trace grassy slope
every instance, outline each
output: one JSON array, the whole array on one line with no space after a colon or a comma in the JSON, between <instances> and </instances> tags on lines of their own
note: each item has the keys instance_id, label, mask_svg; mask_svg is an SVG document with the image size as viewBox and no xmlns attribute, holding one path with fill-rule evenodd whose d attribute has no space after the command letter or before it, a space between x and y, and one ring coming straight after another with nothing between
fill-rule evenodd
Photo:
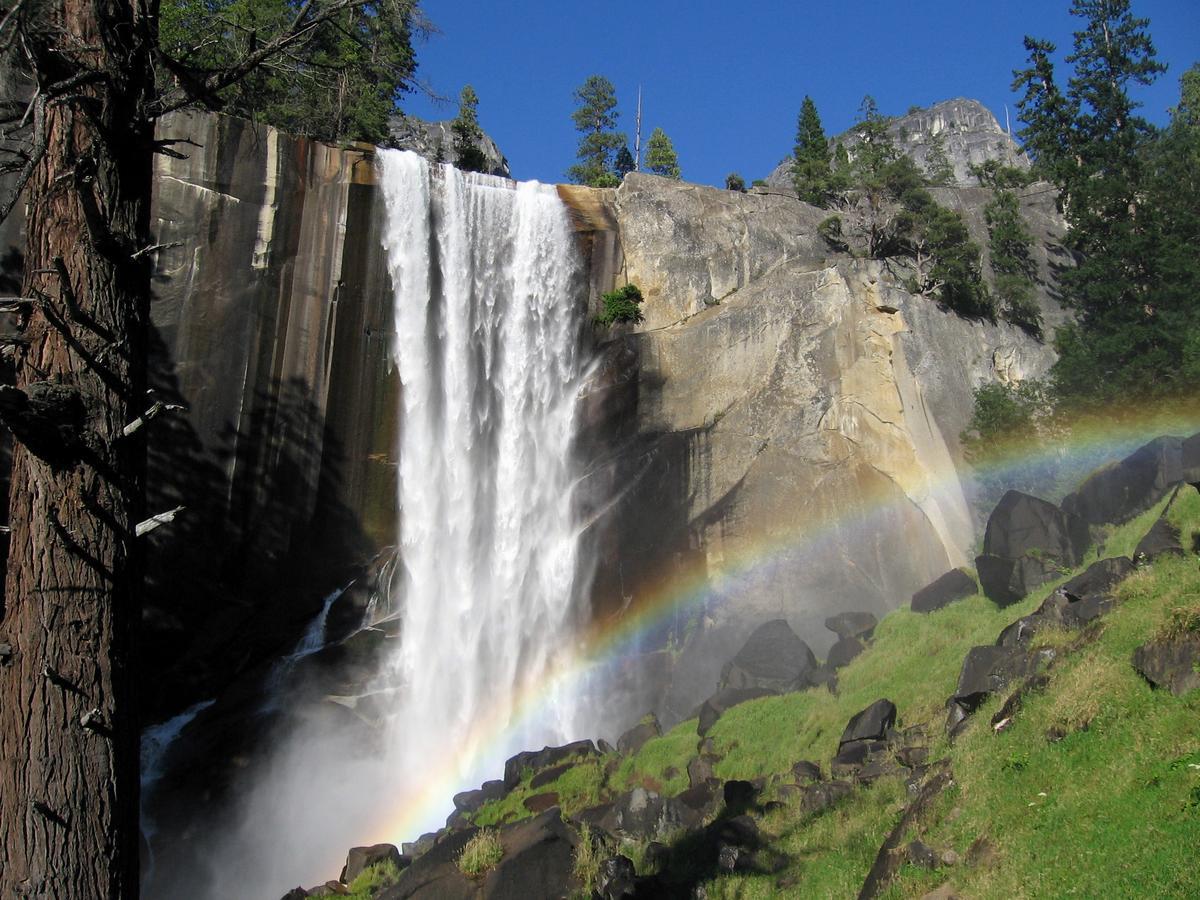
<instances>
[{"instance_id":1,"label":"grassy slope","mask_svg":"<svg viewBox=\"0 0 1200 900\"><path fill-rule=\"evenodd\" d=\"M798 759L812 759L826 768L849 717L883 695L899 707L899 727L926 725L934 757L950 756L957 783L942 798L924 841L965 857L973 841L984 836L995 849L996 865L926 871L905 867L890 896L915 897L948 880L968 897L1123 896L1200 896L1200 869L1192 860L1200 840L1200 767L1200 711L1200 691L1179 699L1150 689L1128 664L1133 649L1153 635L1173 607L1200 603L1200 572L1191 554L1161 561L1123 584L1120 605L1105 618L1101 637L1054 668L1048 689L1027 700L1012 729L996 736L985 724L1004 698L995 698L976 714L974 723L952 748L943 737L944 701L952 693L963 657L971 646L993 643L1004 626L1035 609L1054 585L1003 611L979 595L926 616L899 609L880 622L873 645L840 673L838 695L822 689L753 701L726 712L710 733L722 758L716 773L724 779L784 775ZM830 812L814 818L803 816L791 800L760 823L790 861L783 873L723 877L708 885L709 897L853 897L905 800L900 779L886 779ZM567 814L638 783L672 795L687 786L686 764L696 753L695 721L691 719L617 763L600 761L570 771L544 790L558 790ZM1106 536L1103 555L1128 555L1153 522L1161 506ZM1185 546L1200 523L1200 495L1188 488L1171 509L1171 518L1184 527ZM524 788L480 812L480 823L522 814L521 801L532 792ZM1071 732L1058 743L1045 739L1052 725ZM1046 635L1045 643L1063 643L1061 636ZM1099 557L1094 548L1085 564Z\"/></svg>"}]
</instances>

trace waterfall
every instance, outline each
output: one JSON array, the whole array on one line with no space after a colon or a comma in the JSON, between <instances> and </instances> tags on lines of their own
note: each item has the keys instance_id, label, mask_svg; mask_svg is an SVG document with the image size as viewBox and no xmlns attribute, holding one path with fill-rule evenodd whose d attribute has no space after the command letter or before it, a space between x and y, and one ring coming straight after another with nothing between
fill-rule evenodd
<instances>
[{"instance_id":1,"label":"waterfall","mask_svg":"<svg viewBox=\"0 0 1200 900\"><path fill-rule=\"evenodd\" d=\"M402 385L399 449L399 535L402 575L393 601L403 614L402 640L390 664L400 698L391 743L405 768L454 752L464 786L473 778L498 777L505 756L518 749L578 737L572 698L550 696L534 716L498 739L506 724L515 724L517 698L541 690L544 678L570 654L583 611L579 601L590 572L582 555L573 501L575 474L572 456L577 396L585 371L580 339L582 271L565 209L553 187L460 172L449 166L432 166L412 152L382 152L381 179L386 208L384 242L395 295L395 357Z\"/></svg>"}]
</instances>

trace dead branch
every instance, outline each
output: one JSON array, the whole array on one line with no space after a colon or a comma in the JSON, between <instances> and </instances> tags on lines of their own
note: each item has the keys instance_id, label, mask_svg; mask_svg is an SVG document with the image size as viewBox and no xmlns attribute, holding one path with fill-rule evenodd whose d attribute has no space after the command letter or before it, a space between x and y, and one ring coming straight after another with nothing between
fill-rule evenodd
<instances>
[{"instance_id":1,"label":"dead branch","mask_svg":"<svg viewBox=\"0 0 1200 900\"><path fill-rule=\"evenodd\" d=\"M125 426L122 432L122 437L129 437L134 434L150 421L165 412L186 410L185 406L177 404L171 404L156 400L145 412Z\"/></svg>"},{"instance_id":2,"label":"dead branch","mask_svg":"<svg viewBox=\"0 0 1200 900\"><path fill-rule=\"evenodd\" d=\"M187 508L181 505L171 510L151 516L139 523L135 527L135 536L140 537L154 530L162 525L173 522L177 515Z\"/></svg>"},{"instance_id":3,"label":"dead branch","mask_svg":"<svg viewBox=\"0 0 1200 900\"><path fill-rule=\"evenodd\" d=\"M174 241L170 242L150 245L138 250L131 254L131 259L137 259L145 255L157 252L161 250L176 248L184 245L183 241Z\"/></svg>"}]
</instances>

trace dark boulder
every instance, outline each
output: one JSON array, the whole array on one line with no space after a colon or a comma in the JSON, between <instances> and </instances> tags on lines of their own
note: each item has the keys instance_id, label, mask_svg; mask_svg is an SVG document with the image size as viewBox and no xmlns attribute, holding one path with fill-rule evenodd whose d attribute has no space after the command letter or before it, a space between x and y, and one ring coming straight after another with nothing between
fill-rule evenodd
<instances>
[{"instance_id":1,"label":"dark boulder","mask_svg":"<svg viewBox=\"0 0 1200 900\"><path fill-rule=\"evenodd\" d=\"M545 812L559 805L559 795L555 792L546 792L539 794L533 795L524 799L523 804L524 808L530 812L535 814Z\"/></svg>"},{"instance_id":2,"label":"dark boulder","mask_svg":"<svg viewBox=\"0 0 1200 900\"><path fill-rule=\"evenodd\" d=\"M630 754L635 753L650 739L661 736L662 731L656 716L651 713L646 716L637 724L620 736L617 745L618 751L623 754Z\"/></svg>"},{"instance_id":3,"label":"dark boulder","mask_svg":"<svg viewBox=\"0 0 1200 900\"><path fill-rule=\"evenodd\" d=\"M887 754L890 748L887 742L882 740L855 740L840 745L838 753L831 759L830 768L832 776L838 778L849 776L854 774L873 759Z\"/></svg>"},{"instance_id":4,"label":"dark boulder","mask_svg":"<svg viewBox=\"0 0 1200 900\"><path fill-rule=\"evenodd\" d=\"M599 753L603 755L613 754L617 752L615 748L605 739L601 738L596 740L596 745Z\"/></svg>"},{"instance_id":5,"label":"dark boulder","mask_svg":"<svg viewBox=\"0 0 1200 900\"><path fill-rule=\"evenodd\" d=\"M1097 561L1084 572L1072 579L1050 594L1036 611L1012 623L1002 631L997 641L997 646L1012 647L1026 647L1036 633L1046 627L1053 626L1076 629L1108 612L1114 603L1112 591L1133 569L1133 563L1124 556Z\"/></svg>"},{"instance_id":6,"label":"dark boulder","mask_svg":"<svg viewBox=\"0 0 1200 900\"><path fill-rule=\"evenodd\" d=\"M819 765L811 761L801 760L793 765L791 771L797 783L812 782L818 782L822 780L822 773Z\"/></svg>"},{"instance_id":7,"label":"dark boulder","mask_svg":"<svg viewBox=\"0 0 1200 900\"><path fill-rule=\"evenodd\" d=\"M349 884L366 869L378 864L389 862L393 863L400 870L412 861L401 855L397 847L390 844L378 844L376 845L354 847L348 853L346 862L338 879L343 883Z\"/></svg>"},{"instance_id":8,"label":"dark boulder","mask_svg":"<svg viewBox=\"0 0 1200 900\"><path fill-rule=\"evenodd\" d=\"M1113 588L1135 570L1132 561L1126 557L1115 557L1097 561L1090 566L1084 572L1065 583L1059 589L1071 602L1075 603L1101 596L1111 595Z\"/></svg>"},{"instance_id":9,"label":"dark boulder","mask_svg":"<svg viewBox=\"0 0 1200 900\"><path fill-rule=\"evenodd\" d=\"M687 766L687 772L689 779L689 787L693 787L706 784L715 777L714 768L717 758L710 755L701 755L690 760Z\"/></svg>"},{"instance_id":10,"label":"dark boulder","mask_svg":"<svg viewBox=\"0 0 1200 900\"><path fill-rule=\"evenodd\" d=\"M1157 519L1154 524L1138 544L1134 552L1134 560L1140 564L1152 561L1160 556L1169 555L1183 555L1184 550L1180 541L1180 531L1164 514Z\"/></svg>"},{"instance_id":11,"label":"dark boulder","mask_svg":"<svg viewBox=\"0 0 1200 900\"><path fill-rule=\"evenodd\" d=\"M1090 543L1087 523L1072 514L1065 513L1053 504L1034 496L1010 490L1002 498L990 516L986 528L983 549L984 555L1014 559L1032 553L1054 559L1070 567L1077 566Z\"/></svg>"},{"instance_id":12,"label":"dark boulder","mask_svg":"<svg viewBox=\"0 0 1200 900\"><path fill-rule=\"evenodd\" d=\"M908 844L905 850L905 855L909 863L919 868L933 870L939 867L940 861L936 852L929 846L918 840L914 840Z\"/></svg>"},{"instance_id":13,"label":"dark boulder","mask_svg":"<svg viewBox=\"0 0 1200 900\"><path fill-rule=\"evenodd\" d=\"M280 900L305 900L309 896L308 891L299 886L287 892Z\"/></svg>"},{"instance_id":14,"label":"dark boulder","mask_svg":"<svg viewBox=\"0 0 1200 900\"><path fill-rule=\"evenodd\" d=\"M732 688L722 690L704 702L698 712L698 722L697 733L701 736L706 735L723 713L729 709L742 703L759 698L776 694L773 690L762 688Z\"/></svg>"},{"instance_id":15,"label":"dark boulder","mask_svg":"<svg viewBox=\"0 0 1200 900\"><path fill-rule=\"evenodd\" d=\"M1187 632L1170 639L1151 641L1134 650L1132 662L1134 668L1155 688L1166 688L1177 696L1200 687L1200 632Z\"/></svg>"},{"instance_id":16,"label":"dark boulder","mask_svg":"<svg viewBox=\"0 0 1200 900\"><path fill-rule=\"evenodd\" d=\"M839 748L851 742L871 740L885 740L895 723L897 711L895 706L890 700L880 699L853 716L849 721L839 741Z\"/></svg>"},{"instance_id":17,"label":"dark boulder","mask_svg":"<svg viewBox=\"0 0 1200 900\"><path fill-rule=\"evenodd\" d=\"M1184 440L1181 445L1181 480L1200 489L1200 432Z\"/></svg>"},{"instance_id":18,"label":"dark boulder","mask_svg":"<svg viewBox=\"0 0 1200 900\"><path fill-rule=\"evenodd\" d=\"M953 569L918 591L911 598L910 608L913 612L926 613L940 609L955 601L974 595L979 590L975 580L964 569Z\"/></svg>"},{"instance_id":19,"label":"dark boulder","mask_svg":"<svg viewBox=\"0 0 1200 900\"><path fill-rule=\"evenodd\" d=\"M731 780L724 783L722 791L726 811L735 815L741 815L753 806L758 792L754 784L748 781L740 780Z\"/></svg>"},{"instance_id":20,"label":"dark boulder","mask_svg":"<svg viewBox=\"0 0 1200 900\"><path fill-rule=\"evenodd\" d=\"M699 783L680 793L675 799L693 812L703 817L716 810L718 803L718 796L714 780Z\"/></svg>"},{"instance_id":21,"label":"dark boulder","mask_svg":"<svg viewBox=\"0 0 1200 900\"><path fill-rule=\"evenodd\" d=\"M806 788L801 804L803 811L812 814L823 812L833 806L853 793L853 785L848 782L837 780L811 785Z\"/></svg>"},{"instance_id":22,"label":"dark boulder","mask_svg":"<svg viewBox=\"0 0 1200 900\"><path fill-rule=\"evenodd\" d=\"M1030 652L1018 647L998 646L977 646L970 650L964 660L955 692L951 699L949 728L954 729L991 694L1001 691L1009 685L1034 673L1040 662L1041 654Z\"/></svg>"},{"instance_id":23,"label":"dark boulder","mask_svg":"<svg viewBox=\"0 0 1200 900\"><path fill-rule=\"evenodd\" d=\"M636 893L636 873L633 861L623 855L606 858L600 865L596 893L602 900L621 900L634 897Z\"/></svg>"},{"instance_id":24,"label":"dark boulder","mask_svg":"<svg viewBox=\"0 0 1200 900\"><path fill-rule=\"evenodd\" d=\"M1018 602L1043 584L1061 576L1068 567L1056 560L1037 556L1023 556L1014 559L990 555L979 555L975 561L983 593L991 600L1001 606L1008 606Z\"/></svg>"},{"instance_id":25,"label":"dark boulder","mask_svg":"<svg viewBox=\"0 0 1200 900\"><path fill-rule=\"evenodd\" d=\"M1092 474L1072 493L1063 500L1062 508L1092 524L1117 524L1128 520L1150 508L1165 496L1170 489L1182 480L1182 441L1179 437L1165 436L1151 441L1119 462L1104 467Z\"/></svg>"},{"instance_id":26,"label":"dark boulder","mask_svg":"<svg viewBox=\"0 0 1200 900\"><path fill-rule=\"evenodd\" d=\"M837 614L825 620L825 627L841 638L860 638L865 641L871 637L878 621L875 615L869 612L851 611Z\"/></svg>"},{"instance_id":27,"label":"dark boulder","mask_svg":"<svg viewBox=\"0 0 1200 900\"><path fill-rule=\"evenodd\" d=\"M825 665L835 669L846 666L865 649L865 645L856 637L846 637L839 640L830 648Z\"/></svg>"},{"instance_id":28,"label":"dark boulder","mask_svg":"<svg viewBox=\"0 0 1200 900\"><path fill-rule=\"evenodd\" d=\"M509 792L502 780L491 780L486 782L478 789L467 791L454 795L452 801L456 810L466 813L471 813L476 811L489 801L501 799Z\"/></svg>"},{"instance_id":29,"label":"dark boulder","mask_svg":"<svg viewBox=\"0 0 1200 900\"><path fill-rule=\"evenodd\" d=\"M599 752L591 740L584 740L557 747L545 747L539 751L522 751L505 762L504 783L508 791L520 783L525 769L530 769L535 772L571 760L575 760L588 756L598 756Z\"/></svg>"},{"instance_id":30,"label":"dark boulder","mask_svg":"<svg viewBox=\"0 0 1200 900\"><path fill-rule=\"evenodd\" d=\"M663 839L682 828L694 827L700 821L696 811L675 798L665 798L639 787L615 799L599 823L604 830L619 837L637 840Z\"/></svg>"},{"instance_id":31,"label":"dark boulder","mask_svg":"<svg viewBox=\"0 0 1200 900\"><path fill-rule=\"evenodd\" d=\"M827 665L822 665L808 672L806 677L808 686L816 688L824 686L834 695L837 691L837 674L831 666Z\"/></svg>"},{"instance_id":32,"label":"dark boulder","mask_svg":"<svg viewBox=\"0 0 1200 900\"><path fill-rule=\"evenodd\" d=\"M574 766L570 763L565 763L539 771L530 778L529 785L530 789L539 789L554 782Z\"/></svg>"},{"instance_id":33,"label":"dark boulder","mask_svg":"<svg viewBox=\"0 0 1200 900\"><path fill-rule=\"evenodd\" d=\"M807 644L795 634L785 620L779 619L764 623L752 633L740 651L723 669L719 689L761 689L779 692L798 690L807 685L806 674L817 667L816 658Z\"/></svg>"}]
</instances>

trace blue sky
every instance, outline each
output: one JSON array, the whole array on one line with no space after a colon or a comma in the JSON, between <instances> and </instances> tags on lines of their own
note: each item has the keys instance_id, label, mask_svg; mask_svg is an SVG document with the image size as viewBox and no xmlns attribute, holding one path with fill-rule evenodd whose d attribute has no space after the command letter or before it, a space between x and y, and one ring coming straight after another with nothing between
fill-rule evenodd
<instances>
[{"instance_id":1,"label":"blue sky","mask_svg":"<svg viewBox=\"0 0 1200 900\"><path fill-rule=\"evenodd\" d=\"M422 0L422 7L441 32L417 47L420 79L453 102L439 105L420 93L405 98L404 111L423 118L451 118L456 112L458 91L468 82L478 91L481 125L497 140L518 178L560 182L574 159L577 137L570 120L573 90L590 74L605 74L617 87L622 126L632 137L638 84L643 88L643 141L653 127L660 126L672 137L686 180L719 185L734 170L749 180L764 176L791 150L802 97L812 94L829 135L849 127L864 94L873 94L886 115L961 95L980 99L1004 122L1004 103L1012 109L1011 70L1024 64L1023 35L1045 37L1068 53L1077 21L1067 13L1070 0L841 0L818 2L767 0L672 2L609 0L588 4L559 0L512 0L505 2ZM1162 123L1178 95L1178 77L1200 57L1200 0L1133 0L1134 14L1151 19L1150 30L1161 59L1171 67L1154 86L1137 94L1149 119Z\"/></svg>"}]
</instances>

